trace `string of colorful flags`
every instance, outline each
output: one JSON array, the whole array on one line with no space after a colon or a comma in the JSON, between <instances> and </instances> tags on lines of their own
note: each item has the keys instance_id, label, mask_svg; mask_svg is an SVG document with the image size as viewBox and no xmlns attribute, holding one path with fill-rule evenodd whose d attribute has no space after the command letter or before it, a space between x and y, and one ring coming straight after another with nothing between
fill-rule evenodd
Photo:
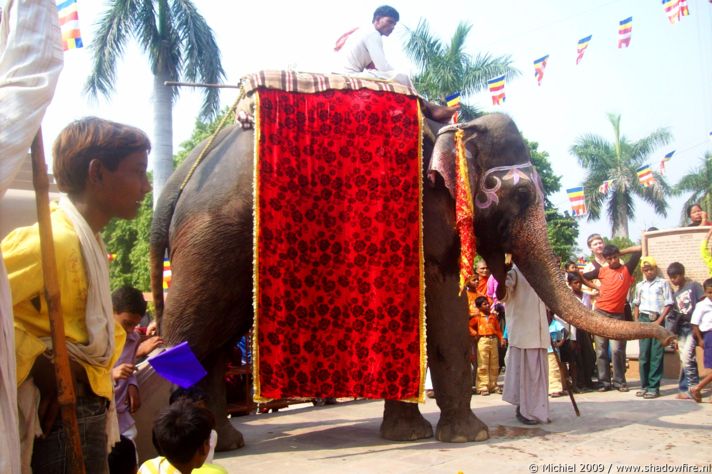
<instances>
[{"instance_id":1,"label":"string of colorful flags","mask_svg":"<svg viewBox=\"0 0 712 474\"><path fill-rule=\"evenodd\" d=\"M567 195L570 202L573 217L578 217L586 215L588 211L585 202L585 194L583 186L578 186L572 188L566 189ZM655 176L651 165L646 163L638 168L636 172L639 183L644 187L650 187L656 183ZM663 156L658 165L658 174L665 175L667 164L675 153L674 149ZM606 195L610 190L614 181L613 179L607 179L598 187L598 193Z\"/></svg>"},{"instance_id":2,"label":"string of colorful flags","mask_svg":"<svg viewBox=\"0 0 712 474\"><path fill-rule=\"evenodd\" d=\"M671 24L679 22L681 18L690 15L689 8L687 4L687 0L662 0L663 9L667 17ZM501 105L506 101L505 84L505 76L503 75L488 80L488 86L491 96L493 105ZM618 30L618 49L629 48L631 42L633 21L632 16L619 21ZM549 56L548 54L533 61L534 75L539 86L542 81ZM578 40L576 62L577 66L583 59L586 51L592 39L592 35L588 35Z\"/></svg>"},{"instance_id":3,"label":"string of colorful flags","mask_svg":"<svg viewBox=\"0 0 712 474\"><path fill-rule=\"evenodd\" d=\"M56 0L63 48L66 51L70 49L82 48L83 44L80 31L77 4L77 0Z\"/></svg>"}]
</instances>

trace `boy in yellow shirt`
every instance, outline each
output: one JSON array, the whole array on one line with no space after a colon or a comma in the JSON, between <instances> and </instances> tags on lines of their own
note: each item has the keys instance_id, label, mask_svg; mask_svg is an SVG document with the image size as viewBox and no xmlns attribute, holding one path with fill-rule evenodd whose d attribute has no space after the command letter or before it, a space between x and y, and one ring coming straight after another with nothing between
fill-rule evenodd
<instances>
[{"instance_id":1,"label":"boy in yellow shirt","mask_svg":"<svg viewBox=\"0 0 712 474\"><path fill-rule=\"evenodd\" d=\"M108 473L107 452L119 438L113 393L111 370L122 349L127 334L114 320L109 285L108 261L100 232L112 218L134 219L144 197L151 189L146 174L150 141L144 133L136 128L96 118L86 118L71 123L60 134L53 145L54 173L60 191L66 193L50 211L65 333L77 398L77 412L86 472ZM2 251L11 287L15 330L18 387L18 403L21 408L20 419L25 435L21 440L23 464L39 473L66 471L65 440L57 399L47 308L41 264L38 225L12 231L2 242ZM26 408L38 406L38 410Z\"/></svg>"}]
</instances>

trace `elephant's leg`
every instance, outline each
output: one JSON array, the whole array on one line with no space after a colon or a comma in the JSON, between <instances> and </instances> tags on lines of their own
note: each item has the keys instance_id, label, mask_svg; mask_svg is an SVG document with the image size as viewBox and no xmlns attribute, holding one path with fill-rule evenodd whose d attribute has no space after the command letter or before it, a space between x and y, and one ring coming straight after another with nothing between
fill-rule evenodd
<instances>
[{"instance_id":1,"label":"elephant's leg","mask_svg":"<svg viewBox=\"0 0 712 474\"><path fill-rule=\"evenodd\" d=\"M385 403L383 419L380 429L380 433L383 438L396 441L410 441L433 437L432 425L422 416L416 403L409 403L387 400Z\"/></svg>"},{"instance_id":2,"label":"elephant's leg","mask_svg":"<svg viewBox=\"0 0 712 474\"><path fill-rule=\"evenodd\" d=\"M226 356L225 351L219 351L217 356L212 357L205 361L208 374L203 380L200 385L206 392L208 397L208 406L215 416L215 426L218 436L218 442L216 447L216 451L226 451L238 449L244 446L244 442L243 435L236 429L232 425L227 417L227 401L225 381L224 379L226 368Z\"/></svg>"},{"instance_id":3,"label":"elephant's leg","mask_svg":"<svg viewBox=\"0 0 712 474\"><path fill-rule=\"evenodd\" d=\"M436 439L445 442L483 441L489 438L488 427L470 410L472 375L469 360L469 336L467 326L467 310L464 298L458 297L458 274L443 274L435 265L429 264L426 267L426 284L428 355L436 401L441 410L441 414L436 430Z\"/></svg>"}]
</instances>

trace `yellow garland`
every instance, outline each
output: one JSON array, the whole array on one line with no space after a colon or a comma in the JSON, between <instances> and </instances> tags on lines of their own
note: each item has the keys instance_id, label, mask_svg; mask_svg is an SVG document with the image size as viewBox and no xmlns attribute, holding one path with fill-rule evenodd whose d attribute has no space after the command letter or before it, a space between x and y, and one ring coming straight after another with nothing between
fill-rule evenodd
<instances>
[{"instance_id":1,"label":"yellow garland","mask_svg":"<svg viewBox=\"0 0 712 474\"><path fill-rule=\"evenodd\" d=\"M460 239L461 246L460 257L460 295L464 290L468 280L474 275L474 258L476 251L474 233L474 208L473 204L465 148L463 139L464 133L463 129L458 129L455 134L456 164L457 169L456 178L456 226ZM472 250L472 259L469 259L465 251L471 246Z\"/></svg>"}]
</instances>

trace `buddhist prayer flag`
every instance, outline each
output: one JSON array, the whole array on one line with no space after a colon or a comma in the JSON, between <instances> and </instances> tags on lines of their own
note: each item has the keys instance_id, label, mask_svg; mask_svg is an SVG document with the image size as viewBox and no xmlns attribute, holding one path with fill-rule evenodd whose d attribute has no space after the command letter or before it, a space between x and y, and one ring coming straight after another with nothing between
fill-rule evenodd
<instances>
[{"instance_id":1,"label":"buddhist prayer flag","mask_svg":"<svg viewBox=\"0 0 712 474\"><path fill-rule=\"evenodd\" d=\"M612 180L608 179L610 180L605 180L599 187L598 189L599 193L604 194L604 195L608 193L610 189L611 183L612 185Z\"/></svg>"},{"instance_id":2,"label":"buddhist prayer flag","mask_svg":"<svg viewBox=\"0 0 712 474\"><path fill-rule=\"evenodd\" d=\"M62 41L64 50L74 49L83 47L79 26L77 0L57 0L57 7L61 32Z\"/></svg>"},{"instance_id":3,"label":"buddhist prayer flag","mask_svg":"<svg viewBox=\"0 0 712 474\"><path fill-rule=\"evenodd\" d=\"M587 260L583 257L582 256L577 258L577 266L580 271L583 271L587 264Z\"/></svg>"},{"instance_id":4,"label":"buddhist prayer flag","mask_svg":"<svg viewBox=\"0 0 712 474\"><path fill-rule=\"evenodd\" d=\"M663 159L660 162L659 167L659 171L661 175L664 175L666 170L666 165L669 160L670 160L675 152L675 150L673 150L665 155Z\"/></svg>"},{"instance_id":5,"label":"buddhist prayer flag","mask_svg":"<svg viewBox=\"0 0 712 474\"><path fill-rule=\"evenodd\" d=\"M665 12L671 24L676 23L680 18L680 4L679 0L662 0L662 4Z\"/></svg>"},{"instance_id":6,"label":"buddhist prayer flag","mask_svg":"<svg viewBox=\"0 0 712 474\"><path fill-rule=\"evenodd\" d=\"M163 277L162 281L164 290L168 290L171 284L172 275L171 264L169 259L165 257L163 264Z\"/></svg>"},{"instance_id":7,"label":"buddhist prayer flag","mask_svg":"<svg viewBox=\"0 0 712 474\"><path fill-rule=\"evenodd\" d=\"M543 78L544 72L545 67L546 67L549 55L546 55L534 61L535 75L539 87Z\"/></svg>"},{"instance_id":8,"label":"buddhist prayer flag","mask_svg":"<svg viewBox=\"0 0 712 474\"><path fill-rule=\"evenodd\" d=\"M619 22L619 31L618 48L629 47L630 43L632 31L632 16L627 18Z\"/></svg>"},{"instance_id":9,"label":"buddhist prayer flag","mask_svg":"<svg viewBox=\"0 0 712 474\"><path fill-rule=\"evenodd\" d=\"M650 165L646 164L637 169L637 173L638 179L640 183L643 187L647 187L651 186L655 183L655 179Z\"/></svg>"},{"instance_id":10,"label":"buddhist prayer flag","mask_svg":"<svg viewBox=\"0 0 712 474\"><path fill-rule=\"evenodd\" d=\"M504 89L505 85L505 76L501 75L488 81L488 86L492 97L492 101L494 105L498 105L506 100Z\"/></svg>"},{"instance_id":11,"label":"buddhist prayer flag","mask_svg":"<svg viewBox=\"0 0 712 474\"><path fill-rule=\"evenodd\" d=\"M685 16L689 16L689 8L687 4L687 0L680 0L679 3L680 17Z\"/></svg>"},{"instance_id":12,"label":"buddhist prayer flag","mask_svg":"<svg viewBox=\"0 0 712 474\"><path fill-rule=\"evenodd\" d=\"M578 55L576 60L576 64L579 64L580 61L583 57L584 53L588 46L591 40L592 36L593 35L589 35L589 36L583 38L578 41L577 51Z\"/></svg>"},{"instance_id":13,"label":"buddhist prayer flag","mask_svg":"<svg viewBox=\"0 0 712 474\"><path fill-rule=\"evenodd\" d=\"M454 93L447 96L446 99L446 106L451 107L459 105L461 101L461 94L459 91Z\"/></svg>"},{"instance_id":14,"label":"buddhist prayer flag","mask_svg":"<svg viewBox=\"0 0 712 474\"><path fill-rule=\"evenodd\" d=\"M566 190L569 199L571 204L572 212L574 216L581 216L585 215L587 211L585 203L585 198L583 186L572 188Z\"/></svg>"}]
</instances>

